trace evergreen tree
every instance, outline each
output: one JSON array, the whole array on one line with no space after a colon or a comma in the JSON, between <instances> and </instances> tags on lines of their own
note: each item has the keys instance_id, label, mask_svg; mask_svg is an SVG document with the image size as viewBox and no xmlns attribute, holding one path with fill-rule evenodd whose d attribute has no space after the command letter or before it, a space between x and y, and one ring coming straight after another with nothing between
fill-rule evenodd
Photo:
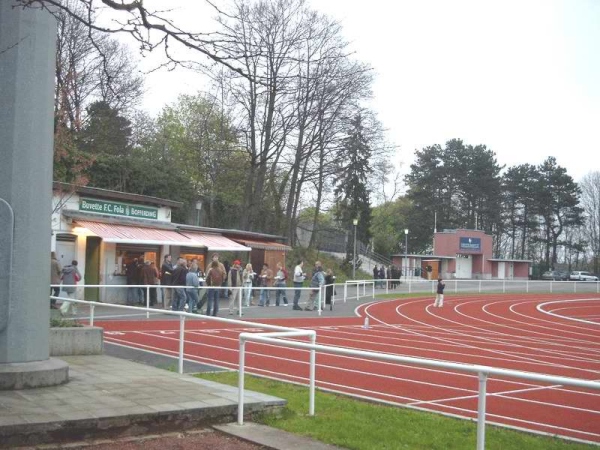
<instances>
[{"instance_id":1,"label":"evergreen tree","mask_svg":"<svg viewBox=\"0 0 600 450\"><path fill-rule=\"evenodd\" d=\"M564 233L570 227L575 227L583 224L583 210L579 205L581 190L564 168L557 165L555 157L549 157L538 167L539 178L536 184L535 196L541 221L541 235L539 239L545 246L544 258L549 267L553 267L557 261L557 246L562 245L569 246L568 242L564 240Z\"/></svg>"},{"instance_id":2,"label":"evergreen tree","mask_svg":"<svg viewBox=\"0 0 600 450\"><path fill-rule=\"evenodd\" d=\"M95 155L102 154L116 156L125 156L129 154L131 150L131 138L132 134L131 123L128 119L122 116L117 109L113 108L107 103L103 101L92 103L87 109L88 121L78 136L78 140L79 148L89 154Z\"/></svg>"},{"instance_id":3,"label":"evergreen tree","mask_svg":"<svg viewBox=\"0 0 600 450\"><path fill-rule=\"evenodd\" d=\"M371 211L369 198L368 177L372 172L371 163L372 151L362 115L359 113L353 117L350 123L350 128L343 141L338 169L334 182L335 187L334 192L336 203L335 217L341 223L343 227L354 232L353 220L358 219L356 234L357 241L368 242L370 238ZM353 261L353 239L348 239L347 256L348 261Z\"/></svg>"},{"instance_id":4,"label":"evergreen tree","mask_svg":"<svg viewBox=\"0 0 600 450\"><path fill-rule=\"evenodd\" d=\"M494 153L483 145L467 146L458 138L447 142L444 148L439 145L430 146L416 152L416 162L411 165L411 171L406 177L408 188L408 198L412 201L413 207L406 226L409 230L410 247L417 251L423 251L430 248L434 225L434 217L437 216L437 229L452 228L461 228L480 229L490 233L500 228L501 219L501 185L500 172L502 168L497 164Z\"/></svg>"},{"instance_id":5,"label":"evergreen tree","mask_svg":"<svg viewBox=\"0 0 600 450\"><path fill-rule=\"evenodd\" d=\"M508 256L512 258L525 259L533 257L529 244L537 229L539 224L537 217L537 206L535 196L535 184L539 177L539 172L535 166L528 164L510 167L503 176L503 199L502 206L506 232L509 242Z\"/></svg>"}]
</instances>

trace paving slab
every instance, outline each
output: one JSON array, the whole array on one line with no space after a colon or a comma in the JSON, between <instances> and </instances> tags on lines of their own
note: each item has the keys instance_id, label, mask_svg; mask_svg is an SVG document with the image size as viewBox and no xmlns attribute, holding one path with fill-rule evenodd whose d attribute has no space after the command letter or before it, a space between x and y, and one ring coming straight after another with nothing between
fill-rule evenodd
<instances>
[{"instance_id":1,"label":"paving slab","mask_svg":"<svg viewBox=\"0 0 600 450\"><path fill-rule=\"evenodd\" d=\"M234 423L213 426L215 429L244 440L268 447L277 450L340 450L341 447L326 444L316 440L259 424L250 422L242 425Z\"/></svg>"},{"instance_id":2,"label":"paving slab","mask_svg":"<svg viewBox=\"0 0 600 450\"><path fill-rule=\"evenodd\" d=\"M113 437L195 428L235 420L237 413L237 388L105 355L67 356L61 358L69 364L69 382L63 385L23 390L0 391L0 448L88 439L92 437ZM246 390L244 409L250 415L259 411L278 409L286 404L286 400ZM146 395L138 395L141 390Z\"/></svg>"}]
</instances>

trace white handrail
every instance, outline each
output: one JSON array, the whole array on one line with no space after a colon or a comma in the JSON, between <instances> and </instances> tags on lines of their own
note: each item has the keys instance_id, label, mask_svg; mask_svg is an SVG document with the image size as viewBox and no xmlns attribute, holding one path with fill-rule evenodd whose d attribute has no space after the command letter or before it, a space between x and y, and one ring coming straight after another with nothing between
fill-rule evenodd
<instances>
[{"instance_id":1,"label":"white handrail","mask_svg":"<svg viewBox=\"0 0 600 450\"><path fill-rule=\"evenodd\" d=\"M215 316L210 316L188 313L180 311L162 310L158 310L152 308L94 302L56 296L49 296L52 299L71 302L90 306L90 315L89 322L92 327L94 323L94 315L95 307L99 306L127 310L142 311L158 313L165 315L176 316L180 317L180 328L178 362L178 373L183 374L183 368L184 343L185 323L185 318L199 319L203 321L210 321L241 325L247 327L250 323L253 328L259 328L277 331L289 332L306 331L294 328L264 323L258 322L251 322L238 319L233 319Z\"/></svg>"},{"instance_id":2,"label":"white handrail","mask_svg":"<svg viewBox=\"0 0 600 450\"><path fill-rule=\"evenodd\" d=\"M150 308L150 297L149 292L151 288L172 289L193 289L204 290L211 289L223 291L224 290L239 290L237 309L239 318L243 316L243 298L245 290L249 288L242 286L237 286L233 287L225 286L214 286L200 285L199 287L191 286L157 285L126 285L119 284L115 285L99 284L78 284L74 285L60 284L51 284L50 288L67 288L71 287L76 288L126 288L124 289L133 288L146 289L146 307L148 311L145 318L149 318L151 311L156 312L156 310ZM311 291L317 288L307 287L296 287L290 286L282 287L270 286L272 287L253 286L249 289L259 292L263 290L276 292L282 290L286 291L290 290ZM106 305L121 305L118 303L106 303ZM321 296L318 301L321 306ZM73 301L73 299L68 298L67 301ZM319 316L322 310L319 307ZM50 297L53 298L62 298L60 297Z\"/></svg>"},{"instance_id":3,"label":"white handrail","mask_svg":"<svg viewBox=\"0 0 600 450\"><path fill-rule=\"evenodd\" d=\"M243 354L246 341L252 341L311 351L310 352L309 415L314 415L314 364L314 352L320 352L339 355L368 358L377 360L439 368L477 374L479 383L478 394L477 435L477 450L485 450L485 424L487 379L491 375L517 378L541 382L600 390L600 382L568 377L555 376L515 370L495 368L490 366L455 363L419 358L335 347L287 340L276 337L276 334L266 333L258 333L254 334L242 333L239 338L240 342L239 368L240 374L240 380L244 375L244 368L245 358ZM243 416L238 415L238 424L243 425ZM244 405L238 404L238 411ZM243 387L243 380L239 381Z\"/></svg>"}]
</instances>

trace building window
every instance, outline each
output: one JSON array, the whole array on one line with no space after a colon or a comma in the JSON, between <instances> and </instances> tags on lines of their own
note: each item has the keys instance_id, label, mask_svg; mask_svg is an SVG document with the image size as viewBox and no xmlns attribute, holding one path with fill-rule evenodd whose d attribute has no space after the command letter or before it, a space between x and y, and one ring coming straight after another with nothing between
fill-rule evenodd
<instances>
[{"instance_id":1,"label":"building window","mask_svg":"<svg viewBox=\"0 0 600 450\"><path fill-rule=\"evenodd\" d=\"M160 267L158 263L159 255L159 247L148 247L142 246L138 247L129 245L121 245L117 244L115 258L115 275L125 275L127 265L132 263L134 259L138 259L138 263L142 261L149 261L154 262L157 267Z\"/></svg>"}]
</instances>

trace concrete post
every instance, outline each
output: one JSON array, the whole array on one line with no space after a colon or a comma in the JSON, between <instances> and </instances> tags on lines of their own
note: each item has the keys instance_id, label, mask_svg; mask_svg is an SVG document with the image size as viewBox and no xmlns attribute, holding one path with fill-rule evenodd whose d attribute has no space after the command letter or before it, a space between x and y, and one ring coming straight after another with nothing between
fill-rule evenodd
<instances>
[{"instance_id":1,"label":"concrete post","mask_svg":"<svg viewBox=\"0 0 600 450\"><path fill-rule=\"evenodd\" d=\"M5 248L12 248L12 267L4 265L1 269L9 277L10 291L0 290L0 305L5 305L8 312L0 330L0 375L7 370L13 374L16 366L26 371L30 362L38 373L42 362L49 361L49 291L50 269L49 255L51 242L50 226L53 155L53 107L55 60L56 22L52 15L40 9L15 7L12 0L0 0L0 198L7 203L14 214L14 228L11 235L7 223L0 223L0 241ZM56 362L49 364L55 373ZM22 387L34 387L29 381ZM3 213L0 220L6 220ZM3 383L3 388L11 388Z\"/></svg>"}]
</instances>

